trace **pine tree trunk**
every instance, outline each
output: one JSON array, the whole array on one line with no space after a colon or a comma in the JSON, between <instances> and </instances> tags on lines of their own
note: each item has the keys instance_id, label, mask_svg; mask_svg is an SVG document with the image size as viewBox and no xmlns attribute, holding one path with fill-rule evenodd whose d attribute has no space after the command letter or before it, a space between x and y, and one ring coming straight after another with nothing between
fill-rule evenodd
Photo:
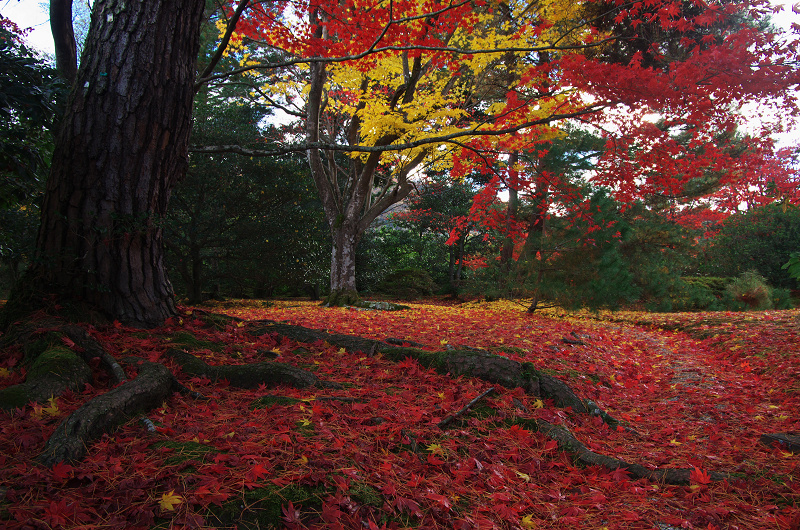
<instances>
[{"instance_id":1,"label":"pine tree trunk","mask_svg":"<svg viewBox=\"0 0 800 530\"><path fill-rule=\"evenodd\" d=\"M155 326L174 313L173 291L164 267L161 221L165 213L171 189L186 171L196 57L199 45L199 31L205 2L201 0L109 0L95 3L91 26L80 68L57 141L43 205L36 260L27 281L35 283L62 299L84 301L114 319L137 325Z\"/></svg>"}]
</instances>

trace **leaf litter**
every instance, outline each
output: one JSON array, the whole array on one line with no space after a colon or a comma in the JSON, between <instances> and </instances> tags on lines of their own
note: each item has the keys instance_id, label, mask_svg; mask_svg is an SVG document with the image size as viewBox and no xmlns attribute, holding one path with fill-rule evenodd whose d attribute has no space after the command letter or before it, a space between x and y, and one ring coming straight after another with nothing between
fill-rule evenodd
<instances>
[{"instance_id":1,"label":"leaf litter","mask_svg":"<svg viewBox=\"0 0 800 530\"><path fill-rule=\"evenodd\" d=\"M449 345L485 348L555 374L622 423L611 428L599 418L574 414L521 391L494 387L477 379L442 376L410 359L397 363L323 343L302 344L271 334L251 336L242 322L212 327L189 307L162 327L143 335L118 325L92 332L116 356L134 355L168 364L183 383L211 399L200 401L178 393L148 415L158 429L151 434L134 420L92 444L85 460L44 468L32 462L59 421L90 398L107 390L101 385L61 396L47 405L3 414L0 436L0 521L9 528L193 527L382 528L622 528L793 529L800 523L800 481L796 453L758 443L761 433L800 432L800 363L797 350L800 312L655 314L635 313L551 313L528 315L512 304L412 304L405 312L358 311L293 301L264 306L232 301L212 308L247 321L265 319L375 339L404 338L437 351ZM179 332L197 338L194 354L210 364L240 364L273 359L313 371L319 378L343 384L341 389L275 387L241 390L200 377L186 377L163 356ZM630 479L626 470L579 466L552 440L527 427L537 418L561 425L593 451L648 466L692 468L690 485L676 486ZM488 394L444 429L437 425L482 394ZM737 478L717 483L709 479L711 471L733 472Z\"/></svg>"}]
</instances>

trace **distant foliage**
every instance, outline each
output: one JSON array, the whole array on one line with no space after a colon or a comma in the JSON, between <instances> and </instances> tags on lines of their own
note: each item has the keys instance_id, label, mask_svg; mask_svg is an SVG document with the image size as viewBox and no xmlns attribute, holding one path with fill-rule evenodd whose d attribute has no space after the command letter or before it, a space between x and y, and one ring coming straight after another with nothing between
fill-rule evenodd
<instances>
[{"instance_id":1,"label":"distant foliage","mask_svg":"<svg viewBox=\"0 0 800 530\"><path fill-rule=\"evenodd\" d=\"M667 296L659 300L658 304L650 308L662 312L675 311L679 312L690 311L710 311L740 308L734 302L733 295L726 289L733 279L730 278L682 277L669 284Z\"/></svg>"},{"instance_id":2,"label":"distant foliage","mask_svg":"<svg viewBox=\"0 0 800 530\"><path fill-rule=\"evenodd\" d=\"M769 286L765 278L754 271L748 271L736 277L683 277L671 285L668 298L661 301L661 305L650 309L665 311L705 311L726 310L731 311L777 309L787 309L792 307L791 294L789 290Z\"/></svg>"},{"instance_id":3,"label":"distant foliage","mask_svg":"<svg viewBox=\"0 0 800 530\"><path fill-rule=\"evenodd\" d=\"M798 282L800 282L800 252L793 252L790 256L790 258L788 262L784 264L781 268L786 271L789 276Z\"/></svg>"},{"instance_id":4,"label":"distant foliage","mask_svg":"<svg viewBox=\"0 0 800 530\"><path fill-rule=\"evenodd\" d=\"M699 258L698 271L702 274L708 274L714 276L738 276L748 271L757 271L771 286L788 289L797 288L797 281L783 267L797 249L800 238L800 207L780 204L772 204L735 215L723 222L718 235L706 241L706 248Z\"/></svg>"},{"instance_id":5,"label":"distant foliage","mask_svg":"<svg viewBox=\"0 0 800 530\"><path fill-rule=\"evenodd\" d=\"M15 27L0 18L0 121L0 296L15 283L31 258L39 219L39 205L49 167L53 146L52 130L57 122L65 90L54 69L38 54L24 44Z\"/></svg>"},{"instance_id":6,"label":"distant foliage","mask_svg":"<svg viewBox=\"0 0 800 530\"><path fill-rule=\"evenodd\" d=\"M424 296L429 296L433 295L436 288L436 285L428 272L420 269L409 268L396 271L388 275L381 283L378 290L381 292L392 295L405 300L413 300L418 299Z\"/></svg>"}]
</instances>

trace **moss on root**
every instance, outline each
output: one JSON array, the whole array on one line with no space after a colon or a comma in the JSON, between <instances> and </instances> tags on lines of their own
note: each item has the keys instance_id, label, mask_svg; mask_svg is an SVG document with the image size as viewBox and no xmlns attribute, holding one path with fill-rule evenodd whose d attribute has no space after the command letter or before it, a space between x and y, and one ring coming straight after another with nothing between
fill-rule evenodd
<instances>
[{"instance_id":1,"label":"moss on root","mask_svg":"<svg viewBox=\"0 0 800 530\"><path fill-rule=\"evenodd\" d=\"M282 507L291 502L293 506L301 512L301 518L303 513L320 513L322 506L323 500L330 492L326 488L295 485L291 484L282 488L271 486L243 491L241 497L227 502L220 506L212 506L206 518L206 523L215 525L228 526L235 526L242 530L274 528L284 528Z\"/></svg>"},{"instance_id":2,"label":"moss on root","mask_svg":"<svg viewBox=\"0 0 800 530\"><path fill-rule=\"evenodd\" d=\"M353 290L345 290L341 291L332 291L324 300L322 304L325 307L334 307L351 306L356 305L361 302L361 299L357 292Z\"/></svg>"},{"instance_id":3,"label":"moss on root","mask_svg":"<svg viewBox=\"0 0 800 530\"><path fill-rule=\"evenodd\" d=\"M22 407L31 402L42 403L54 396L58 396L66 390L81 391L84 385L92 380L91 370L85 362L73 352L67 348L59 346L49 348L38 354L31 364L25 382L0 390L0 409L9 410Z\"/></svg>"},{"instance_id":4,"label":"moss on root","mask_svg":"<svg viewBox=\"0 0 800 530\"><path fill-rule=\"evenodd\" d=\"M527 392L535 395L539 394L538 374L529 363L520 363L507 358L489 353L483 350L457 350L430 352L415 348L381 348L381 353L387 358L394 361L400 361L407 357L417 360L421 365L434 370L442 374L449 374L455 377L460 376L476 377L488 382L511 388L521 387Z\"/></svg>"},{"instance_id":5,"label":"moss on root","mask_svg":"<svg viewBox=\"0 0 800 530\"><path fill-rule=\"evenodd\" d=\"M170 338L170 341L173 347L190 351L196 351L206 349L216 352L221 352L224 346L224 345L216 342L198 339L196 336L191 333L184 331L179 331Z\"/></svg>"}]
</instances>

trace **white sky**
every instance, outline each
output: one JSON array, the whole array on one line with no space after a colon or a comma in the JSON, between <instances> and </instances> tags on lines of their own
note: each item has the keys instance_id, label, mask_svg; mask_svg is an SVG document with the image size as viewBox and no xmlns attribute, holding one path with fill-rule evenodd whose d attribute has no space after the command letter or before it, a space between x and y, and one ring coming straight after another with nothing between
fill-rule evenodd
<instances>
[{"instance_id":1,"label":"white sky","mask_svg":"<svg viewBox=\"0 0 800 530\"><path fill-rule=\"evenodd\" d=\"M32 33L28 35L27 43L32 47L53 55L54 50L52 36L50 32L48 7L49 3L43 0L0 0L0 15L14 22L22 29L33 28Z\"/></svg>"}]
</instances>

